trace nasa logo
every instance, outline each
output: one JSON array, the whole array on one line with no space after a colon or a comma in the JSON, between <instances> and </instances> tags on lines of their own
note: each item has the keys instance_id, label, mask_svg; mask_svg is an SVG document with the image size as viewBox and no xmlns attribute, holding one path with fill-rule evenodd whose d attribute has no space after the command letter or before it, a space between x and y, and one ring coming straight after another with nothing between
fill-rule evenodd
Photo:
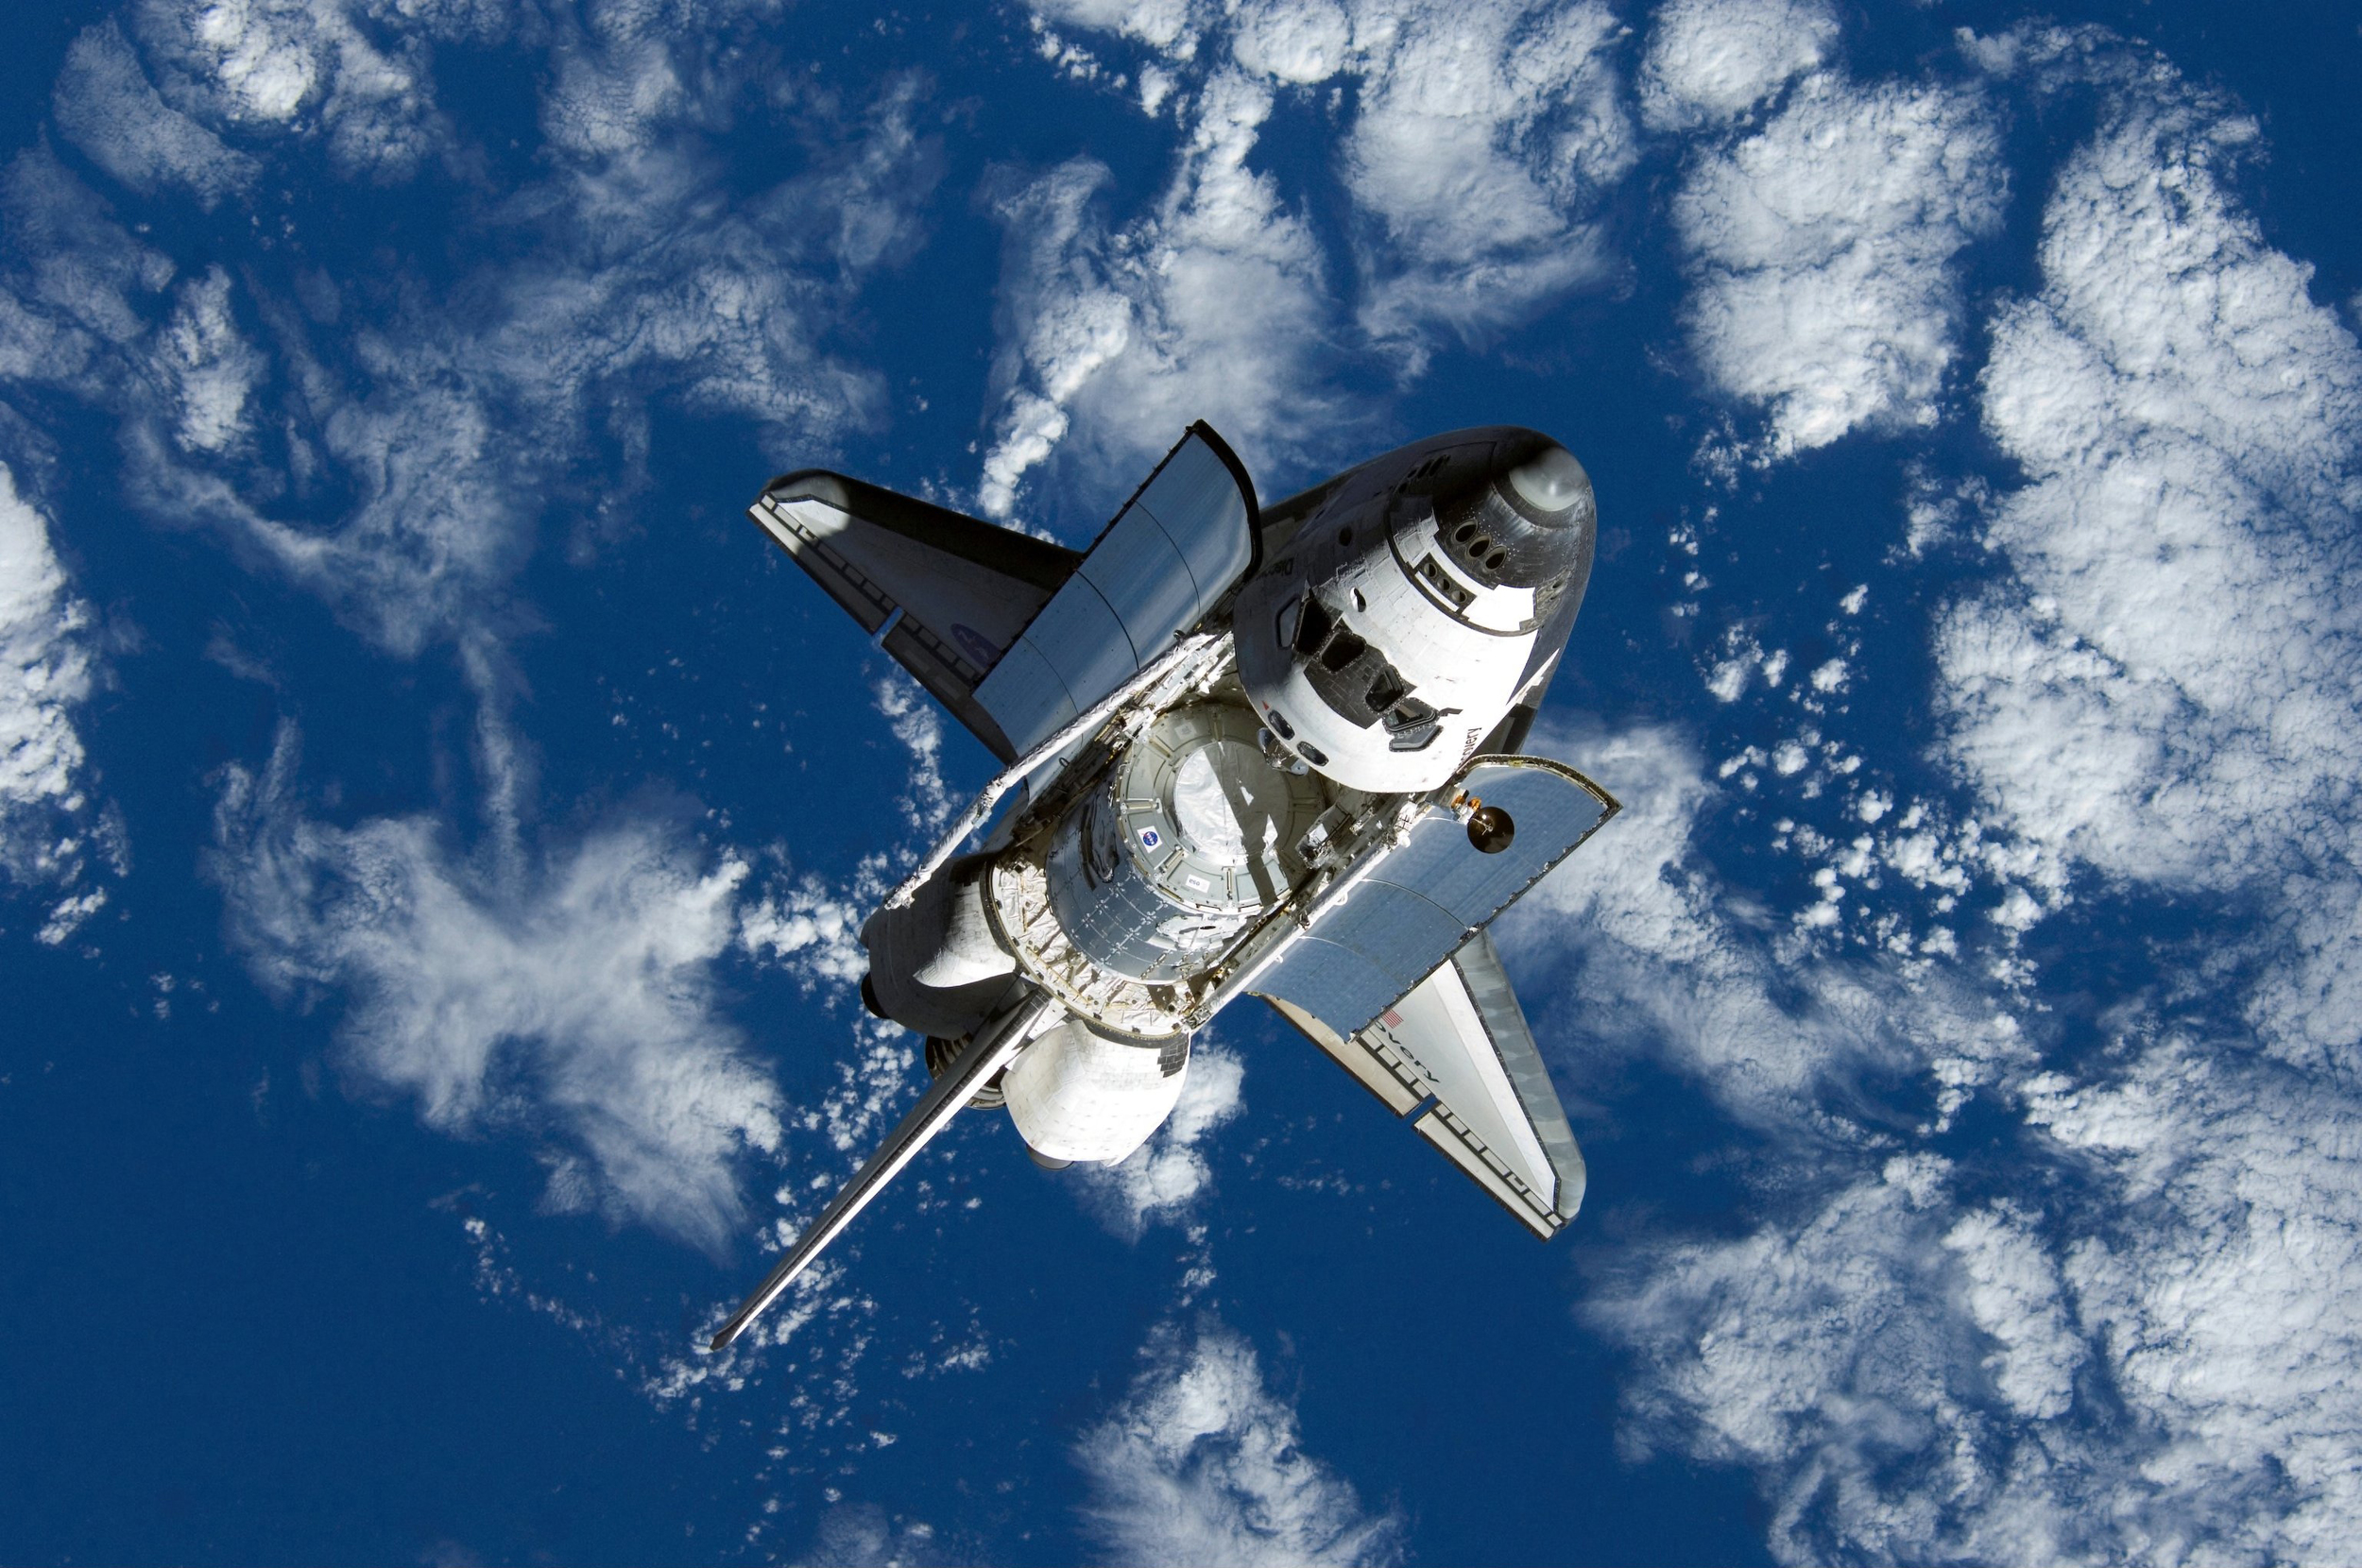
<instances>
[{"instance_id":1,"label":"nasa logo","mask_svg":"<svg viewBox=\"0 0 2362 1568\"><path fill-rule=\"evenodd\" d=\"M1139 830L1139 839L1144 848L1155 849L1161 844L1161 835L1155 827L1144 827Z\"/></svg>"},{"instance_id":2,"label":"nasa logo","mask_svg":"<svg viewBox=\"0 0 2362 1568\"><path fill-rule=\"evenodd\" d=\"M997 662L1001 650L976 630L963 623L954 623L951 628L952 639L968 656L982 667L989 669Z\"/></svg>"}]
</instances>

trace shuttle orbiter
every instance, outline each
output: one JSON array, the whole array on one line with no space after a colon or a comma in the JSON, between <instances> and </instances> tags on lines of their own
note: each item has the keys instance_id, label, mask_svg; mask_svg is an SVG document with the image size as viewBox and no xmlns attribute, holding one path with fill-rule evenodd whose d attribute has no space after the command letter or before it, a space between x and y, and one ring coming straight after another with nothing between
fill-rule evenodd
<instances>
[{"instance_id":1,"label":"shuttle orbiter","mask_svg":"<svg viewBox=\"0 0 2362 1568\"><path fill-rule=\"evenodd\" d=\"M1607 793L1564 763L1519 753L1583 599L1597 536L1595 498L1582 464L1547 435L1508 426L1439 435L1373 459L1266 510L1230 448L1204 423L1194 425L1084 553L830 472L805 470L773 481L749 511L754 520L996 755L1004 769L864 926L866 1005L922 1037L933 1086L712 1340L733 1340L963 1106L1002 1106L1040 1163L1118 1162L1139 1148L1178 1101L1194 1033L1241 995L1259 995L1518 1219L1546 1239L1574 1218L1585 1188L1583 1160L1485 927L1618 810Z\"/></svg>"}]
</instances>

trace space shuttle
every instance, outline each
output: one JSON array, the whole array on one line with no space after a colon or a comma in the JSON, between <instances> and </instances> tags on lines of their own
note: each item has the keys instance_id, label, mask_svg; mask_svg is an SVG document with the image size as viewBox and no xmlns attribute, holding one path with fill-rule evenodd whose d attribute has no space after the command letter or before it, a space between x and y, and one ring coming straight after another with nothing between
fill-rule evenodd
<instances>
[{"instance_id":1,"label":"space shuttle","mask_svg":"<svg viewBox=\"0 0 2362 1568\"><path fill-rule=\"evenodd\" d=\"M1038 1164L1118 1163L1139 1149L1178 1102L1195 1034L1238 998L1259 997L1517 1219L1547 1240L1575 1218L1586 1185L1583 1159L1486 928L1619 810L1608 793L1566 764L1521 751L1573 627L1594 559L1597 505L1585 469L1563 445L1533 430L1494 426L1438 435L1373 458L1266 509L1230 446L1194 423L1084 553L836 473L806 469L772 481L750 518L1001 761L1001 770L864 925L865 1006L923 1039L931 1088L710 1341L730 1344L963 1108L1003 1110Z\"/></svg>"}]
</instances>

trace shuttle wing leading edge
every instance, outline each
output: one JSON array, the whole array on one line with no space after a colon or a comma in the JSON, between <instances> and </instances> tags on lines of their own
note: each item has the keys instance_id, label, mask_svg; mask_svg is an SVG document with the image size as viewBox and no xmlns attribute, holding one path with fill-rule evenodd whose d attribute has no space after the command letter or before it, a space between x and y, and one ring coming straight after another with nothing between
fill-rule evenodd
<instances>
[{"instance_id":1,"label":"shuttle wing leading edge","mask_svg":"<svg viewBox=\"0 0 2362 1568\"><path fill-rule=\"evenodd\" d=\"M752 519L872 636L883 633L881 646L1006 763L1020 753L976 692L1031 621L1071 577L1083 556L1064 547L856 480L820 470L803 470L774 481L749 511Z\"/></svg>"}]
</instances>

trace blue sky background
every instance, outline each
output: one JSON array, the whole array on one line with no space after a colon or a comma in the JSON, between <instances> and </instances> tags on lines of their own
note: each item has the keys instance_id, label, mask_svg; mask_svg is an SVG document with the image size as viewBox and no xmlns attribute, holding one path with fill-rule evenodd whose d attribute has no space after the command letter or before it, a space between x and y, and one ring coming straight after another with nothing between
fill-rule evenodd
<instances>
[{"instance_id":1,"label":"blue sky background","mask_svg":"<svg viewBox=\"0 0 2362 1568\"><path fill-rule=\"evenodd\" d=\"M1 1553L21 1560L586 1561L2338 1560L2359 1546L2362 879L2353 825L2362 687L2362 224L2353 199L2362 31L2344 7L1832 8L1799 0L1595 4L1147 0L863 13L742 0L148 0L43 9L0 61L0 980L14 1014L0 1034ZM1192 418L1223 430L1273 500L1404 438L1496 420L1547 428L1583 457L1602 501L1601 560L1536 745L1600 777L1628 810L1499 932L1592 1170L1582 1220L1544 1249L1260 1010L1219 1020L1173 1123L1118 1171L1042 1173L998 1117L965 1118L762 1334L712 1357L710 1329L917 1090L913 1044L860 1012L858 921L991 764L742 518L764 478L819 462L1082 543Z\"/></svg>"}]
</instances>

